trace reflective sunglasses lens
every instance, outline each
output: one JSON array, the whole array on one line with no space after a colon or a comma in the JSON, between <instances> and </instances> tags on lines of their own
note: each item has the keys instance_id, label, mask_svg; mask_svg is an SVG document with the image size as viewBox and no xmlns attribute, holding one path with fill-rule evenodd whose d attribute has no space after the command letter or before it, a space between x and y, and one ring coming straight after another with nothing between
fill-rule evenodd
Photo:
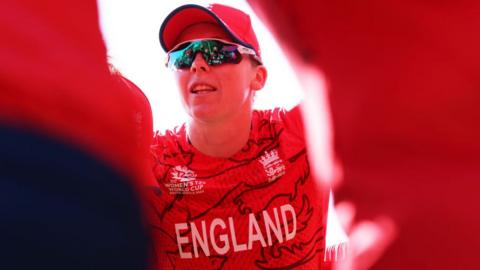
<instances>
[{"instance_id":1,"label":"reflective sunglasses lens","mask_svg":"<svg viewBox=\"0 0 480 270\"><path fill-rule=\"evenodd\" d=\"M168 67L172 67L176 69L183 69L190 68L197 53L200 52L208 65L220 65L226 63L239 63L241 59L241 55L238 51L238 47L234 44L228 44L215 40L201 40L188 43L175 50L170 52L168 56Z\"/></svg>"},{"instance_id":2,"label":"reflective sunglasses lens","mask_svg":"<svg viewBox=\"0 0 480 270\"><path fill-rule=\"evenodd\" d=\"M226 63L239 63L241 59L241 56L236 45L217 42L212 52L211 50L209 56L206 56L210 59L207 61L209 65L218 65Z\"/></svg>"},{"instance_id":3,"label":"reflective sunglasses lens","mask_svg":"<svg viewBox=\"0 0 480 270\"><path fill-rule=\"evenodd\" d=\"M179 69L183 69L188 68L190 67L193 61L195 53L192 49L190 44L183 48L175 51L170 52L168 55L168 61L167 66L171 68Z\"/></svg>"}]
</instances>

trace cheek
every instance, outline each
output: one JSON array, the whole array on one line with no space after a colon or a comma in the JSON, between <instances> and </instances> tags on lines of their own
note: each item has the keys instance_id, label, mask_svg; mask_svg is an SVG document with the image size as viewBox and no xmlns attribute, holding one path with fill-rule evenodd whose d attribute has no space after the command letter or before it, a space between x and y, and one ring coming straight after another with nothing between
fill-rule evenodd
<instances>
[{"instance_id":1,"label":"cheek","mask_svg":"<svg viewBox=\"0 0 480 270\"><path fill-rule=\"evenodd\" d=\"M239 71L233 72L229 71L231 72L225 72L221 74L222 82L225 86L240 94L246 92L250 89L250 85L251 81L247 73L243 71Z\"/></svg>"},{"instance_id":2,"label":"cheek","mask_svg":"<svg viewBox=\"0 0 480 270\"><path fill-rule=\"evenodd\" d=\"M183 99L185 97L188 90L188 77L186 73L178 72L180 73L176 73L174 77L176 82L178 91L180 91L180 93Z\"/></svg>"}]
</instances>

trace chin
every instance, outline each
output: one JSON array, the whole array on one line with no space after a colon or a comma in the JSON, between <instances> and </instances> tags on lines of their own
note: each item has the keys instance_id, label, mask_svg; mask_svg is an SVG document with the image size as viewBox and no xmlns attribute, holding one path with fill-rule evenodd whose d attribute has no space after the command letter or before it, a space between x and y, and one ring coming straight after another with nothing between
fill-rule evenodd
<instances>
[{"instance_id":1,"label":"chin","mask_svg":"<svg viewBox=\"0 0 480 270\"><path fill-rule=\"evenodd\" d=\"M191 118L197 120L206 121L213 120L218 117L218 113L215 112L211 110L192 110L190 113Z\"/></svg>"}]
</instances>

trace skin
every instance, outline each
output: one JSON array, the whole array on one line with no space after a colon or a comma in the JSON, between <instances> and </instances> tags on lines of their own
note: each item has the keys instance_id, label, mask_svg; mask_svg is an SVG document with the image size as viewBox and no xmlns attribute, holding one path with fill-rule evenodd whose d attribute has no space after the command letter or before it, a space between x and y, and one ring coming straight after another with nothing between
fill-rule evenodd
<instances>
[{"instance_id":1,"label":"skin","mask_svg":"<svg viewBox=\"0 0 480 270\"><path fill-rule=\"evenodd\" d=\"M239 64L226 64L215 66L208 66L201 54L197 54L190 69L175 71L175 77L183 105L190 118L187 124L187 133L192 144L201 152L210 156L224 158L230 157L240 150L247 142L250 131L254 92L263 88L267 75L265 67L258 65L253 65L246 55ZM176 44L189 40L198 39L218 38L231 41L227 34L218 25L209 23L199 23L185 29L177 39Z\"/></svg>"}]
</instances>

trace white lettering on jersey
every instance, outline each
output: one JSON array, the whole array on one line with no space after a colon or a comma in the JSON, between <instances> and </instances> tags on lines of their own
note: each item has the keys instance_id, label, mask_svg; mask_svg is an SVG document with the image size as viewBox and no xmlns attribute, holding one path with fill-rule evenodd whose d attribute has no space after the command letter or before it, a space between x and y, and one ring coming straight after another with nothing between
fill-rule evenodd
<instances>
[{"instance_id":1,"label":"white lettering on jersey","mask_svg":"<svg viewBox=\"0 0 480 270\"><path fill-rule=\"evenodd\" d=\"M186 194L190 195L199 194L204 192L204 187L207 182L196 179L197 175L194 171L185 166L175 166L170 173L170 177L164 185L168 190L170 194Z\"/></svg>"},{"instance_id":2,"label":"white lettering on jersey","mask_svg":"<svg viewBox=\"0 0 480 270\"><path fill-rule=\"evenodd\" d=\"M285 229L285 233L286 237L285 240L287 241L294 238L294 237L296 233L296 216L294 208L291 205L287 204L280 207L282 216L282 219L285 225L284 227ZM291 213L292 219L292 230L290 231L288 231L288 219L286 213L287 211Z\"/></svg>"},{"instance_id":3,"label":"white lettering on jersey","mask_svg":"<svg viewBox=\"0 0 480 270\"><path fill-rule=\"evenodd\" d=\"M228 236L225 232L225 234L219 234L219 238L222 243L223 243L223 247L219 247L216 241L211 241L212 246L217 253L221 255L223 255L227 253L230 247L230 245L228 240ZM223 231L226 227L225 223L222 219L218 218L217 218L212 221L212 222L210 226L210 239L215 239L215 227L220 226Z\"/></svg>"},{"instance_id":4,"label":"white lettering on jersey","mask_svg":"<svg viewBox=\"0 0 480 270\"><path fill-rule=\"evenodd\" d=\"M262 228L253 213L248 215L248 228L242 228L241 233L248 233L247 243L237 243L237 233L233 217L228 217L228 226L226 221L220 218L216 218L209 224L204 220L200 221L199 225L193 222L187 223L179 223L175 224L175 230L178 248L180 257L184 259L198 258L202 252L206 256L211 256L212 252L221 255L225 255L232 247L234 252L239 252L253 249L255 245L260 245L263 247L272 246L275 238L279 243L293 239L296 235L297 225L296 214L294 209L289 203L273 209L273 219L265 209L260 217L264 220ZM193 253L183 251L183 246L191 244ZM190 225L190 232L183 237L181 231L187 230ZM263 228L265 233L265 237L262 232ZM282 225L285 230L282 232Z\"/></svg>"},{"instance_id":5,"label":"white lettering on jersey","mask_svg":"<svg viewBox=\"0 0 480 270\"><path fill-rule=\"evenodd\" d=\"M189 242L188 237L182 237L180 234L180 230L183 230L188 229L188 225L185 223L177 223L179 224L175 224L175 229L179 251L181 258L192 258L192 254L189 252L183 252L182 248L182 244L185 244Z\"/></svg>"}]
</instances>

